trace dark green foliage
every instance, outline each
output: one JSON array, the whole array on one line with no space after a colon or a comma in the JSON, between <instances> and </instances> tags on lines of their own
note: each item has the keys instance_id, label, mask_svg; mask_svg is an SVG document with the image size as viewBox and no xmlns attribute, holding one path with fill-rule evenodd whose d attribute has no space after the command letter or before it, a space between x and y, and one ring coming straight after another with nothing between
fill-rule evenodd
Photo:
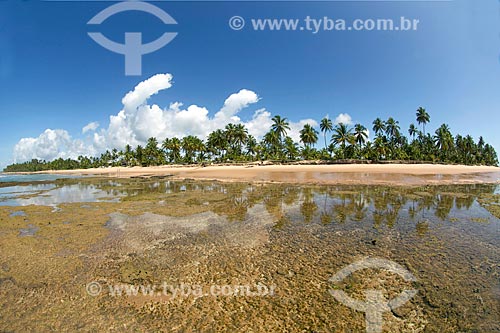
<instances>
[{"instance_id":1,"label":"dark green foliage","mask_svg":"<svg viewBox=\"0 0 500 333\"><path fill-rule=\"evenodd\" d=\"M391 117L387 121L377 118L373 123L374 138L368 141L367 128L359 123L352 128L346 124L334 124L326 117L321 122L320 129L324 136L326 145L326 133L332 132L330 145L319 151L315 147L319 132L309 124L305 124L299 135L303 148L286 135L290 127L288 120L277 115L272 118L273 124L259 143L248 131L243 124L229 124L223 129L216 130L208 135L206 142L197 137L190 135L183 138L167 138L160 144L156 138L150 138L145 147L139 145L134 149L129 145L125 146L123 152L116 149L103 153L98 157L79 156L77 160L59 158L50 162L34 159L30 161L10 165L5 168L4 172L33 172L37 171L82 169L115 166L155 166L169 163L238 162L266 160L281 160L318 159L327 160L354 159L378 161L396 160L473 165L498 165L496 150L481 137L476 143L471 136L453 135L448 124L442 124L432 135L424 132L426 124L430 122L430 117L424 108L418 108L416 115L416 122L422 125L423 131L419 131L415 125L411 124L408 131L410 139L403 135L398 121Z\"/></svg>"}]
</instances>

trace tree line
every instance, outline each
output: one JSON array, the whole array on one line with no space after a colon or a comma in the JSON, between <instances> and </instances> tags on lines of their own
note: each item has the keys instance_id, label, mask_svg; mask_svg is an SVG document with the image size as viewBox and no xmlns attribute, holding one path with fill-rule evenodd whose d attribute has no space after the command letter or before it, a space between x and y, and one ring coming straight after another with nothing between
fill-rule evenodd
<instances>
[{"instance_id":1,"label":"tree line","mask_svg":"<svg viewBox=\"0 0 500 333\"><path fill-rule=\"evenodd\" d=\"M50 170L82 169L113 166L155 166L169 164L219 163L246 162L266 160L286 161L309 160L323 160L327 161L351 159L376 161L386 161L390 160L473 165L499 165L495 149L480 137L477 142L469 135L453 135L448 124L443 124L432 133L426 133L426 126L430 121L430 114L421 106L416 112L416 121L420 128L412 123L407 130L408 137L402 132L399 122L391 117L386 120L378 118L373 121L372 129L375 136L372 142L368 140L368 129L361 124L350 125L342 123L335 124L327 117L322 119L319 126L320 132L308 123L300 130L300 142L296 142L289 136L290 126L288 119L277 115L272 118L272 126L260 141L248 133L248 129L242 124L229 124L210 133L205 141L191 134L182 138L172 137L160 142L154 137L150 138L145 146L139 145L135 148L127 144L122 150L114 149L108 150L99 156L79 156L76 160L59 158L52 161L33 159L27 162L11 164L4 169L5 172L28 172ZM322 134L325 148L319 149L315 147Z\"/></svg>"}]
</instances>

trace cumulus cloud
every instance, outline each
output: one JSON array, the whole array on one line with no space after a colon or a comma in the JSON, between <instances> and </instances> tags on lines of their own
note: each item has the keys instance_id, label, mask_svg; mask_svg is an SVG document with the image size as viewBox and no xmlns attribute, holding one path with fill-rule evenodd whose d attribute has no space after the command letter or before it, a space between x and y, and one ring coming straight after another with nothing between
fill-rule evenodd
<instances>
[{"instance_id":1,"label":"cumulus cloud","mask_svg":"<svg viewBox=\"0 0 500 333\"><path fill-rule=\"evenodd\" d=\"M318 123L315 120L311 119L306 119L296 122L291 122L290 125L290 133L286 134L291 137L294 141L299 142L300 140L300 130L302 130L305 124L308 124L314 127L318 127Z\"/></svg>"},{"instance_id":2,"label":"cumulus cloud","mask_svg":"<svg viewBox=\"0 0 500 333\"><path fill-rule=\"evenodd\" d=\"M84 134L90 131L94 131L99 127L99 123L97 122L91 122L82 128L82 133Z\"/></svg>"},{"instance_id":3,"label":"cumulus cloud","mask_svg":"<svg viewBox=\"0 0 500 333\"><path fill-rule=\"evenodd\" d=\"M255 92L246 89L242 89L237 93L232 94L225 100L224 105L221 109L215 116L215 120L223 123L229 120L233 122L239 122L240 120L236 115L239 111L249 106L250 105L259 101L259 98Z\"/></svg>"},{"instance_id":4,"label":"cumulus cloud","mask_svg":"<svg viewBox=\"0 0 500 333\"><path fill-rule=\"evenodd\" d=\"M161 90L167 89L171 87L172 83L173 75L166 73L168 74L157 74L146 80L139 83L133 90L126 94L121 103L125 106L125 110L131 111L132 112L138 107L142 104L150 97L156 94Z\"/></svg>"},{"instance_id":5,"label":"cumulus cloud","mask_svg":"<svg viewBox=\"0 0 500 333\"><path fill-rule=\"evenodd\" d=\"M334 123L337 124L342 123L346 125L351 125L353 124L352 119L350 115L346 113L341 113L335 118Z\"/></svg>"},{"instance_id":6,"label":"cumulus cloud","mask_svg":"<svg viewBox=\"0 0 500 333\"><path fill-rule=\"evenodd\" d=\"M59 157L66 158L76 158L78 155L85 154L95 155L94 147L86 145L83 141L77 139L73 139L66 130L58 129L47 129L36 138L23 138L14 146L14 158L15 162L19 162L33 159L52 160Z\"/></svg>"},{"instance_id":7,"label":"cumulus cloud","mask_svg":"<svg viewBox=\"0 0 500 333\"><path fill-rule=\"evenodd\" d=\"M167 137L183 137L187 135L195 135L201 138L205 139L209 133L219 128L223 128L229 123L243 123L248 129L250 134L259 139L268 131L272 124L272 114L264 108L258 108L246 122L240 118L240 112L259 102L260 98L254 91L242 89L226 98L222 106L215 114L211 115L207 108L194 104L187 106L177 101L163 108L156 104L148 105L148 99L161 91L172 87L173 76L169 74L157 74L139 84L122 98L123 109L109 117L109 123L107 128L99 127L99 123L91 122L82 128L82 134L93 132L85 141L78 139L73 139L67 131L59 129L54 130L48 129L37 138L23 138L16 145L14 149L14 160L17 162L35 158L50 160L59 157L65 158L69 157L74 158L80 155L95 155L108 149L116 148L121 149L128 144L132 146L144 145L149 137L156 137L160 142ZM290 122L290 130L288 134L295 140L299 141L299 132L306 123L317 127L317 122L312 119L305 119L297 122ZM338 115L347 116L350 122L350 115Z\"/></svg>"}]
</instances>

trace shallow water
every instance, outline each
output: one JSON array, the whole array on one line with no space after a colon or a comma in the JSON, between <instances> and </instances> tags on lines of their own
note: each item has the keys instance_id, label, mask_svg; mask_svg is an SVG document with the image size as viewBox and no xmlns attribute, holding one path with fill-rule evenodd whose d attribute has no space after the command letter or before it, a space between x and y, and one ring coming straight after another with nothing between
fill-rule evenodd
<instances>
[{"instance_id":1,"label":"shallow water","mask_svg":"<svg viewBox=\"0 0 500 333\"><path fill-rule=\"evenodd\" d=\"M13 186L0 188L0 206L25 206L30 205L53 206L63 203L90 202L105 201L119 201L120 194L115 191L103 191L94 185L77 183L78 184L70 184L57 187L55 184L42 184L18 186Z\"/></svg>"},{"instance_id":2,"label":"shallow water","mask_svg":"<svg viewBox=\"0 0 500 333\"><path fill-rule=\"evenodd\" d=\"M56 187L54 184L34 184L32 185L20 185L4 187L0 187L0 200L7 200L9 199L27 195L39 194L44 191L52 189Z\"/></svg>"},{"instance_id":3,"label":"shallow water","mask_svg":"<svg viewBox=\"0 0 500 333\"><path fill-rule=\"evenodd\" d=\"M181 181L161 179L85 180L56 181L53 188L25 200L38 205L58 204L59 210L53 212L52 207L22 205L25 215L13 215L14 207L0 207L0 331L32 330L187 331L269 332L273 331L364 332L366 328L364 312L356 310L335 298L329 290L340 290L352 298L365 303L365 290L381 290L384 299L392 299L405 290L417 290L416 295L400 306L384 311L381 324L384 332L500 332L500 220L492 214L500 204L497 185L464 185L409 187L358 186L308 186ZM343 268L368 258L399 264L416 278L410 282L383 267L358 270L334 283L329 280ZM213 286L258 285L273 288L273 295L213 295L206 292ZM153 293L139 292L117 296L114 292L117 286L152 286ZM165 285L185 288L202 286L203 294L165 292ZM98 296L92 296L99 285Z\"/></svg>"},{"instance_id":4,"label":"shallow water","mask_svg":"<svg viewBox=\"0 0 500 333\"><path fill-rule=\"evenodd\" d=\"M0 173L0 183L5 182L26 182L49 181L53 181L59 179L78 178L79 176L72 175L50 174L18 174L4 173Z\"/></svg>"}]
</instances>

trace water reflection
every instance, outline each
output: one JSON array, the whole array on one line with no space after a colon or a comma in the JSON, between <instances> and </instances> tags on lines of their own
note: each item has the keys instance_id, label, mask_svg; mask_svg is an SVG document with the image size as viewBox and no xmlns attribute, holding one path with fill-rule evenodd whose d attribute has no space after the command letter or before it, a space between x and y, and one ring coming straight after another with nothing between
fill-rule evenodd
<instances>
[{"instance_id":1,"label":"water reflection","mask_svg":"<svg viewBox=\"0 0 500 333\"><path fill-rule=\"evenodd\" d=\"M0 200L5 200L14 197L29 195L38 194L56 187L54 184L34 184L32 185L15 186L5 187L0 187Z\"/></svg>"},{"instance_id":2,"label":"water reflection","mask_svg":"<svg viewBox=\"0 0 500 333\"><path fill-rule=\"evenodd\" d=\"M281 184L253 184L185 181L175 181L151 179L81 180L65 180L57 185L49 184L0 188L0 194L5 196L0 205L24 206L29 205L56 205L61 203L132 200L139 200L155 201L162 205L168 204L168 198L174 200L178 197L189 196L189 205L208 205L207 199L216 194L223 195L223 205L210 205L210 210L217 214L228 217L228 221L245 221L250 210L260 203L275 221L275 228L280 229L299 221L306 224L317 223L323 225L340 225L370 220L374 228L393 228L401 221L410 221L419 235L424 235L431 227L430 221L446 221L454 218L461 211L466 211L478 218L489 220L492 216L477 203L478 195L498 193L498 186L494 184L476 184L412 187L354 186L341 185L331 186L301 186ZM28 198L19 197L19 193L40 193Z\"/></svg>"},{"instance_id":3,"label":"water reflection","mask_svg":"<svg viewBox=\"0 0 500 333\"><path fill-rule=\"evenodd\" d=\"M26 206L30 205L53 206L63 203L82 202L111 201L118 201L121 194L116 191L104 191L100 189L96 185L80 184L67 185L55 188L55 184L46 184L42 185L19 186L0 188L0 190L5 190L0 195L3 195L2 201L0 201L0 206Z\"/></svg>"},{"instance_id":4,"label":"water reflection","mask_svg":"<svg viewBox=\"0 0 500 333\"><path fill-rule=\"evenodd\" d=\"M27 227L27 228L20 229L19 234L18 236L20 237L35 236L36 233L40 228L31 224L30 223Z\"/></svg>"},{"instance_id":5,"label":"water reflection","mask_svg":"<svg viewBox=\"0 0 500 333\"><path fill-rule=\"evenodd\" d=\"M275 220L275 228L283 228L290 224L300 222L305 224L318 223L324 225L338 225L371 221L375 228L394 228L398 223L411 222L418 234L423 236L431 227L432 221L441 221L454 220L454 216L462 211L479 218L494 219L489 213L478 204L477 199L479 195L494 194L499 190L496 184L475 184L414 187L354 186L339 185L335 186L301 186L281 184L242 184L211 182L177 181L125 180L119 188L113 187L127 200L157 199L163 204L170 195L175 200L176 196L189 196L189 203L195 205L207 205L206 199L211 197L211 193L224 195L224 205L211 205L210 210L217 214L227 216L229 221L244 221L250 209L260 203ZM109 182L97 187L109 192Z\"/></svg>"}]
</instances>

